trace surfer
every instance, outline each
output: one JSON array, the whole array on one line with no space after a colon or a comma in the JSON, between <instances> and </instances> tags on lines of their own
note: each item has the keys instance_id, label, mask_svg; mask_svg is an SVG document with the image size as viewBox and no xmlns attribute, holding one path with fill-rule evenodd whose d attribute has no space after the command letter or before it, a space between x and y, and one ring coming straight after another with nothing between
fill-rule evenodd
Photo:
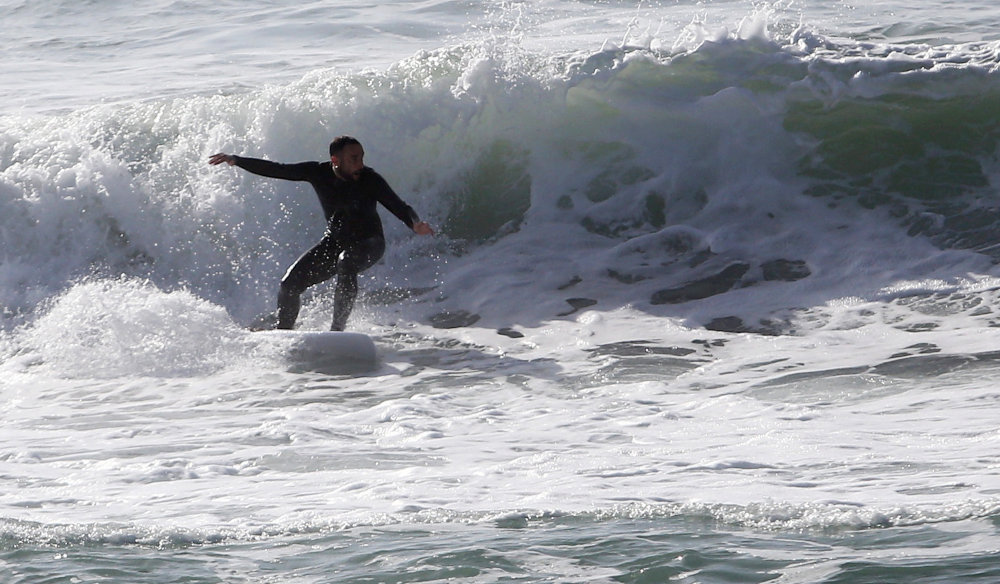
<instances>
[{"instance_id":1,"label":"surfer","mask_svg":"<svg viewBox=\"0 0 1000 584\"><path fill-rule=\"evenodd\" d=\"M293 263L280 282L276 315L268 315L257 328L293 329L300 309L300 296L307 288L336 276L334 313L331 330L343 331L354 304L358 290L357 275L372 266L383 256L385 248L383 228L377 210L379 202L418 235L434 235L429 223L420 220L416 212L399 198L382 176L364 164L364 151L360 142L351 136L339 136L329 146L330 160L326 162L306 162L287 164L221 153L214 154L208 159L211 165L228 164L261 176L310 183L318 196L327 220L327 229L322 239Z\"/></svg>"}]
</instances>

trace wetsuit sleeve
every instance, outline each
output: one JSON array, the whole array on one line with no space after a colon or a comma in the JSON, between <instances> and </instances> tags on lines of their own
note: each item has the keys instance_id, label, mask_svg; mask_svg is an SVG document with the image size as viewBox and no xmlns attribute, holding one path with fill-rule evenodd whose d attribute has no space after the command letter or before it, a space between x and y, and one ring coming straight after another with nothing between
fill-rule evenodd
<instances>
[{"instance_id":1,"label":"wetsuit sleeve","mask_svg":"<svg viewBox=\"0 0 1000 584\"><path fill-rule=\"evenodd\" d=\"M236 166L254 174L266 177L297 181L307 181L312 178L319 164L315 162L305 162L292 164L278 163L262 159L234 156L234 162Z\"/></svg>"},{"instance_id":2,"label":"wetsuit sleeve","mask_svg":"<svg viewBox=\"0 0 1000 584\"><path fill-rule=\"evenodd\" d=\"M410 228L420 221L419 217L414 209L401 200L381 175L371 170L372 178L377 182L377 198L380 203L394 215Z\"/></svg>"}]
</instances>

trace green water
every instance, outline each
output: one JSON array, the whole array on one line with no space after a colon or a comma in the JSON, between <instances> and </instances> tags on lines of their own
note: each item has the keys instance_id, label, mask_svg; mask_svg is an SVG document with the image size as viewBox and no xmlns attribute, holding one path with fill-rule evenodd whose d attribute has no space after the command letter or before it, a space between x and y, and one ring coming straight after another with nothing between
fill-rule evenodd
<instances>
[{"instance_id":1,"label":"green water","mask_svg":"<svg viewBox=\"0 0 1000 584\"><path fill-rule=\"evenodd\" d=\"M87 544L23 546L7 538L0 553L0 579L9 584L44 584L90 582L142 584L208 584L266 582L327 583L540 582L599 582L639 584L669 582L712 584L770 582L808 582L818 584L1000 582L1000 552L982 552L1000 545L997 518L931 525L817 532L789 532L725 527L700 517L605 521L591 518L513 516L490 522L362 527L340 531L210 543Z\"/></svg>"}]
</instances>

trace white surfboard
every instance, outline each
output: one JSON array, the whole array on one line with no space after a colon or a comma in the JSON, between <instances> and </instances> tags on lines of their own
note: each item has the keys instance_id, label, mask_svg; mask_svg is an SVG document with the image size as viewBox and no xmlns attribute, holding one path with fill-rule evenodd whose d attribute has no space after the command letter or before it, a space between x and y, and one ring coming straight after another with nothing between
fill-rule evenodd
<instances>
[{"instance_id":1,"label":"white surfboard","mask_svg":"<svg viewBox=\"0 0 1000 584\"><path fill-rule=\"evenodd\" d=\"M288 358L299 368L316 371L336 373L353 373L372 370L376 367L377 357L375 345L371 338L362 333L331 331L272 330L253 333L271 338L285 345L284 350Z\"/></svg>"}]
</instances>

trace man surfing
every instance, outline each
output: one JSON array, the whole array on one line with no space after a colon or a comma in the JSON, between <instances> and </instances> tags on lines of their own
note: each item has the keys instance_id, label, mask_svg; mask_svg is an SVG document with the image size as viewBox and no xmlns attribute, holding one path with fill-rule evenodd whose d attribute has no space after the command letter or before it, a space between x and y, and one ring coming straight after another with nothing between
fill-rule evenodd
<instances>
[{"instance_id":1,"label":"man surfing","mask_svg":"<svg viewBox=\"0 0 1000 584\"><path fill-rule=\"evenodd\" d=\"M309 182L318 196L327 221L327 229L322 239L292 264L281 280L277 304L277 312L256 328L293 329L301 306L300 296L307 288L337 276L331 331L343 331L354 304L358 290L357 275L377 263L385 251L385 241L382 224L377 211L377 203L381 204L419 235L434 235L434 230L425 222L420 220L416 212L399 198L382 176L364 164L364 149L358 140L349 136L339 136L332 141L329 148L330 158L328 162L306 162L287 164L220 153L212 155L208 160L211 165L228 164L261 176L288 180Z\"/></svg>"}]
</instances>

